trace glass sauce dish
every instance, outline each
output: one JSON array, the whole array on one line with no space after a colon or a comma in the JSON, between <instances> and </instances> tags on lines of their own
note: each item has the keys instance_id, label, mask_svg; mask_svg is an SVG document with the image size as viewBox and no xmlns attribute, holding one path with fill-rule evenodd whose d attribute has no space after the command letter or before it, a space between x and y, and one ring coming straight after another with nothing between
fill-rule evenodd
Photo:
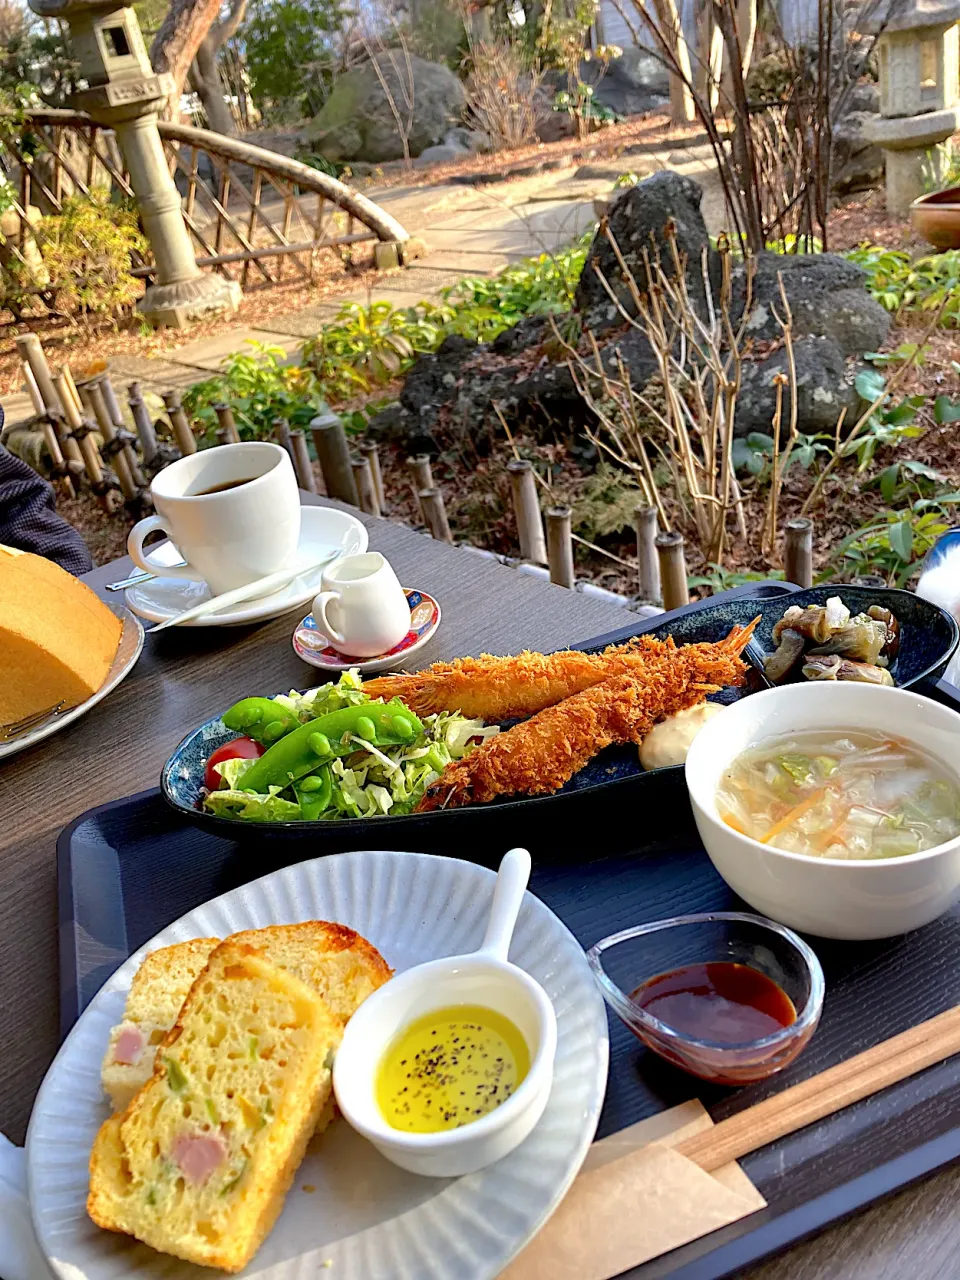
<instances>
[{"instance_id":1,"label":"glass sauce dish","mask_svg":"<svg viewBox=\"0 0 960 1280\"><path fill-rule=\"evenodd\" d=\"M600 940L586 956L606 1002L648 1048L689 1073L714 1083L738 1086L767 1078L788 1066L806 1046L819 1021L825 988L822 968L812 949L792 930L755 914L736 912L717 912L676 917L630 928ZM712 966L747 966L736 984L756 1016L742 1019L775 1029L753 1039L712 1038L703 1030L695 1034L697 1000L702 998L701 1028L716 1028L715 1010L703 992ZM670 994L682 997L674 1007L685 1014L673 1026L642 1005L670 1009ZM686 984L673 972L693 967ZM668 999L650 998L660 992ZM654 978L664 980L651 987Z\"/></svg>"}]
</instances>

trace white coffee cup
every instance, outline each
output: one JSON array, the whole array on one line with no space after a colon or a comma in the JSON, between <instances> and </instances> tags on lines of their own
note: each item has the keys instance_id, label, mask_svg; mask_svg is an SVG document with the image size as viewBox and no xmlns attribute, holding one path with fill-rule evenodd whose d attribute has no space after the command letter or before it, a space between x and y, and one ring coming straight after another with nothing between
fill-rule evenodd
<instances>
[{"instance_id":1,"label":"white coffee cup","mask_svg":"<svg viewBox=\"0 0 960 1280\"><path fill-rule=\"evenodd\" d=\"M360 658L376 657L387 652L400 642L410 629L411 617L408 601L394 570L380 553L370 552L342 558L324 571L321 581L322 589L313 602L313 615L318 628L338 652Z\"/></svg>"},{"instance_id":2,"label":"white coffee cup","mask_svg":"<svg viewBox=\"0 0 960 1280\"><path fill-rule=\"evenodd\" d=\"M128 535L127 551L138 567L161 576L205 580L214 596L241 587L294 563L300 534L300 497L289 454L277 444L266 442L244 442L211 448L180 459L159 472L152 482L151 490L157 514L138 522ZM153 563L142 547L145 537L155 529L167 533L187 564L170 568Z\"/></svg>"}]
</instances>

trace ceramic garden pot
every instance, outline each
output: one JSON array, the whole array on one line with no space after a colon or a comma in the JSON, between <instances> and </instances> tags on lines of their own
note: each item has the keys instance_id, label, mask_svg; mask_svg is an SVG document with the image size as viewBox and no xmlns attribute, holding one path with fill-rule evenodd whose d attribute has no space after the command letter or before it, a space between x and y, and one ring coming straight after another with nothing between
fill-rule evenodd
<instances>
[{"instance_id":1,"label":"ceramic garden pot","mask_svg":"<svg viewBox=\"0 0 960 1280\"><path fill-rule=\"evenodd\" d=\"M916 231L937 249L943 250L960 248L960 186L922 196L910 205L910 220Z\"/></svg>"}]
</instances>

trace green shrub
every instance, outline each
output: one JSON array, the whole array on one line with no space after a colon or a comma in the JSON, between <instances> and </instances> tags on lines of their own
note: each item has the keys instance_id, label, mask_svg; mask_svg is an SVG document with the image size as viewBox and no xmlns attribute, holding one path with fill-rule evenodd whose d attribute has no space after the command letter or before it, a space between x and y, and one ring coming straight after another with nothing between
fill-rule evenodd
<instances>
[{"instance_id":1,"label":"green shrub","mask_svg":"<svg viewBox=\"0 0 960 1280\"><path fill-rule=\"evenodd\" d=\"M641 493L631 477L622 470L601 462L594 473L588 477L573 507L573 527L583 537L592 541L614 534L620 534L633 527L635 511L641 500Z\"/></svg>"},{"instance_id":2,"label":"green shrub","mask_svg":"<svg viewBox=\"0 0 960 1280\"><path fill-rule=\"evenodd\" d=\"M868 290L891 313L932 312L945 303L940 322L943 327L957 327L960 323L960 251L954 250L913 259L905 252L874 245L863 245L845 255L866 272Z\"/></svg>"},{"instance_id":3,"label":"green shrub","mask_svg":"<svg viewBox=\"0 0 960 1280\"><path fill-rule=\"evenodd\" d=\"M926 401L923 395L909 396L894 404L889 396L883 395L886 381L883 375L876 369L867 369L860 372L855 379L856 389L862 400L869 404L883 396L878 406L859 434L840 445L839 454L843 458L856 456L858 463L858 472L863 473L872 462L879 447L895 448L902 440L917 438L924 434L924 427L915 424L916 414Z\"/></svg>"},{"instance_id":4,"label":"green shrub","mask_svg":"<svg viewBox=\"0 0 960 1280\"><path fill-rule=\"evenodd\" d=\"M220 401L231 406L241 440L259 439L272 437L274 420L280 418L288 422L292 429L306 429L312 419L328 408L312 371L301 366L282 364L286 353L279 347L250 341L251 354L235 353L224 361L223 372L192 386L183 397L184 410L201 432L203 443L209 446L215 444L218 421L213 405Z\"/></svg>"},{"instance_id":5,"label":"green shrub","mask_svg":"<svg viewBox=\"0 0 960 1280\"><path fill-rule=\"evenodd\" d=\"M509 328L527 315L545 315L565 310L572 306L577 286L595 230L591 229L573 243L553 254L543 254L506 268L493 278L468 278L443 291L443 300L462 315L480 307L480 318L485 321L488 311L498 316L496 333ZM482 340L489 340L485 331Z\"/></svg>"},{"instance_id":6,"label":"green shrub","mask_svg":"<svg viewBox=\"0 0 960 1280\"><path fill-rule=\"evenodd\" d=\"M316 337L307 341L303 349L304 363L311 367L326 395L332 400L341 400L386 383L409 368L416 354L435 350L445 335L442 327L426 316L430 304L409 308L395 308L388 300L370 304L346 303L331 324L325 326Z\"/></svg>"},{"instance_id":7,"label":"green shrub","mask_svg":"<svg viewBox=\"0 0 960 1280\"><path fill-rule=\"evenodd\" d=\"M406 372L417 355L435 350L447 336L456 335L478 342L488 342L526 316L557 313L571 306L593 232L558 253L522 261L490 279L468 278L443 291L440 303L424 301L413 307L397 308L387 301L368 304L344 303L336 318L303 346L303 359L317 379L324 396L334 404L364 394Z\"/></svg>"},{"instance_id":8,"label":"green shrub","mask_svg":"<svg viewBox=\"0 0 960 1280\"><path fill-rule=\"evenodd\" d=\"M296 121L315 115L322 107L331 90L341 64L340 37L346 17L346 8L337 0L255 0L243 29L244 56L251 83L251 94L258 108L273 122Z\"/></svg>"},{"instance_id":9,"label":"green shrub","mask_svg":"<svg viewBox=\"0 0 960 1280\"><path fill-rule=\"evenodd\" d=\"M960 157L946 144L941 144L931 148L921 168L924 193L930 193L950 189L960 184Z\"/></svg>"},{"instance_id":10,"label":"green shrub","mask_svg":"<svg viewBox=\"0 0 960 1280\"><path fill-rule=\"evenodd\" d=\"M55 292L57 309L70 314L114 316L132 307L141 292L141 284L130 274L133 252L145 252L148 243L140 230L136 211L126 203L111 201L106 189L94 188L88 196L77 194L64 201L61 214L41 219L38 236L43 260Z\"/></svg>"},{"instance_id":11,"label":"green shrub","mask_svg":"<svg viewBox=\"0 0 960 1280\"><path fill-rule=\"evenodd\" d=\"M956 523L953 510L960 501L960 492L946 492L931 498L920 498L907 508L884 510L838 544L818 580L827 581L836 576L848 577L876 574L883 575L892 586L904 587L919 569L922 559L940 537Z\"/></svg>"},{"instance_id":12,"label":"green shrub","mask_svg":"<svg viewBox=\"0 0 960 1280\"><path fill-rule=\"evenodd\" d=\"M695 575L688 575L687 581L689 589L709 589L710 594L718 594L748 583L770 580L782 580L785 576L783 570L741 571L728 569L714 562L710 562L703 573Z\"/></svg>"},{"instance_id":13,"label":"green shrub","mask_svg":"<svg viewBox=\"0 0 960 1280\"><path fill-rule=\"evenodd\" d=\"M744 438L738 438L733 441L731 456L735 470L755 476L759 484L771 478L774 449L774 439L769 433L751 432ZM820 455L830 455L833 451L830 442L831 438L823 433L811 434L799 433L786 457L782 457L778 464L781 474L785 474L793 466L799 466L805 471L809 471L820 459Z\"/></svg>"},{"instance_id":14,"label":"green shrub","mask_svg":"<svg viewBox=\"0 0 960 1280\"><path fill-rule=\"evenodd\" d=\"M17 193L13 186L4 176L0 175L0 217L15 205L17 197ZM0 242L2 242L2 233L0 233Z\"/></svg>"}]
</instances>

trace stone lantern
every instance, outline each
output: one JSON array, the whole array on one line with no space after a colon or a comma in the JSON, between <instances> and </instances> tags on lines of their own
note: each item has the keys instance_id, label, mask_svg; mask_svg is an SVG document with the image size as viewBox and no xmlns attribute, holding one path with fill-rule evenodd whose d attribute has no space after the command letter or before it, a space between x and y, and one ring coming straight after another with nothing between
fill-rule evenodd
<instances>
[{"instance_id":1,"label":"stone lantern","mask_svg":"<svg viewBox=\"0 0 960 1280\"><path fill-rule=\"evenodd\" d=\"M135 13L120 0L30 0L32 9L43 18L68 19L71 29L72 47L88 87L75 94L73 105L115 132L156 263L156 282L147 289L139 309L152 324L180 327L199 317L237 308L241 297L239 284L218 275L201 273L182 214L180 195L171 176L157 126L159 108L173 90L173 77L153 73Z\"/></svg>"},{"instance_id":2,"label":"stone lantern","mask_svg":"<svg viewBox=\"0 0 960 1280\"><path fill-rule=\"evenodd\" d=\"M878 35L880 115L865 123L863 137L883 148L886 168L886 206L890 214L905 215L912 201L924 193L924 168L936 181L942 175L944 144L960 127L960 0L882 0L871 10L861 29Z\"/></svg>"}]
</instances>

